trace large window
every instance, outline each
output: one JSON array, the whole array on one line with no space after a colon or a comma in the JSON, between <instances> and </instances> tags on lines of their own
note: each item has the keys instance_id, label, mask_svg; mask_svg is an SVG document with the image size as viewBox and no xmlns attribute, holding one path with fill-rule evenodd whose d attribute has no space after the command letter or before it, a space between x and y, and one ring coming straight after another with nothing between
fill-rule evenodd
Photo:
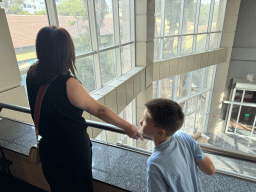
<instances>
[{"instance_id":1,"label":"large window","mask_svg":"<svg viewBox=\"0 0 256 192\"><path fill-rule=\"evenodd\" d=\"M16 54L17 59L22 76L22 84L25 85L26 73L28 69L36 60L35 43L36 35L41 28L51 24L54 24L64 28L69 32L73 40L75 47L77 72L76 75L86 89L90 92L102 87L117 77L125 73L135 66L134 27L134 0L94 0L90 1L84 0L56 0L52 2L57 5L48 4L43 0L38 0L32 3L29 1L16 1L4 0L1 4L5 9L12 38Z\"/></svg>"},{"instance_id":2,"label":"large window","mask_svg":"<svg viewBox=\"0 0 256 192\"><path fill-rule=\"evenodd\" d=\"M196 52L199 52L219 48L221 33L226 0L155 0L155 36L154 43L155 47L154 54L154 60L159 60L178 56L179 55L184 55Z\"/></svg>"},{"instance_id":3,"label":"large window","mask_svg":"<svg viewBox=\"0 0 256 192\"><path fill-rule=\"evenodd\" d=\"M153 82L153 98L166 98L171 99L177 102L182 108L185 115L185 122L180 130L189 134L193 134L199 131L204 132L208 131L206 126L208 119L210 108L211 98L213 86L213 81L216 69L216 65L212 66L187 73L182 74L172 77Z\"/></svg>"}]
</instances>

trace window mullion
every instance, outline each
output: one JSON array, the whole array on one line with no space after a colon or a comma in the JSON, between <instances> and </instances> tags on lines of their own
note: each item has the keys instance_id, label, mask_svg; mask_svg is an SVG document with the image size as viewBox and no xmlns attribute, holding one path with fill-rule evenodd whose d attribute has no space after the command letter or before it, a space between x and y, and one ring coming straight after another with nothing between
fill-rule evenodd
<instances>
[{"instance_id":1,"label":"window mullion","mask_svg":"<svg viewBox=\"0 0 256 192\"><path fill-rule=\"evenodd\" d=\"M162 0L161 7L161 21L160 36L160 46L159 44L160 48L160 55L159 59L161 60L163 57L163 51L164 41L164 37L165 21L165 0Z\"/></svg>"},{"instance_id":2,"label":"window mullion","mask_svg":"<svg viewBox=\"0 0 256 192\"><path fill-rule=\"evenodd\" d=\"M178 75L176 75L174 79L174 93L173 100L176 101L177 91L177 87Z\"/></svg>"},{"instance_id":3,"label":"window mullion","mask_svg":"<svg viewBox=\"0 0 256 192\"><path fill-rule=\"evenodd\" d=\"M214 4L215 0L212 0L211 2L209 14L208 26L207 31L208 33L206 39L206 50L209 50L210 36L211 27L213 14L214 8Z\"/></svg>"},{"instance_id":4,"label":"window mullion","mask_svg":"<svg viewBox=\"0 0 256 192\"><path fill-rule=\"evenodd\" d=\"M58 17L57 12L56 4L54 0L45 0L45 4L48 18L49 25L54 25L58 27L59 27Z\"/></svg>"},{"instance_id":5,"label":"window mullion","mask_svg":"<svg viewBox=\"0 0 256 192\"><path fill-rule=\"evenodd\" d=\"M87 1L89 17L90 30L90 34L92 42L92 51L96 51L98 53L93 55L95 71L96 83L96 89L101 88L102 86L102 77L100 63L99 49L98 38L98 32L96 20L95 4L93 0L89 0Z\"/></svg>"},{"instance_id":6,"label":"window mullion","mask_svg":"<svg viewBox=\"0 0 256 192\"><path fill-rule=\"evenodd\" d=\"M178 34L179 35L178 38L178 46L177 55L181 55L181 48L182 38L181 34L182 35L183 19L184 1L186 0L181 0L180 15L179 27Z\"/></svg>"},{"instance_id":7,"label":"window mullion","mask_svg":"<svg viewBox=\"0 0 256 192\"><path fill-rule=\"evenodd\" d=\"M135 53L135 42L136 43L135 41L135 23L134 19L135 15L134 4L134 0L130 0L130 16L131 24L130 22L131 27L130 31L131 37L131 41L133 41L134 43L130 45L131 49L131 68L134 68L136 66L135 57L136 51Z\"/></svg>"},{"instance_id":8,"label":"window mullion","mask_svg":"<svg viewBox=\"0 0 256 192\"><path fill-rule=\"evenodd\" d=\"M116 66L117 78L119 75L120 77L122 73L121 62L121 58L120 35L120 30L119 13L119 4L118 0L112 0L113 13L114 29L114 33L115 45L119 45L119 47L115 49L116 53Z\"/></svg>"}]
</instances>

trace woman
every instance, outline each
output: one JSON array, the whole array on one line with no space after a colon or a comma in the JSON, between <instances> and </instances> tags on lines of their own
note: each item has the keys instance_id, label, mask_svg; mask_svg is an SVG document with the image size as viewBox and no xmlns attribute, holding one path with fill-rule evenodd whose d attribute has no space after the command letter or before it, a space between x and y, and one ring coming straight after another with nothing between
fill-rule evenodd
<instances>
[{"instance_id":1,"label":"woman","mask_svg":"<svg viewBox=\"0 0 256 192\"><path fill-rule=\"evenodd\" d=\"M134 139L143 138L135 126L122 119L107 107L99 103L91 97L81 84L75 77L75 52L74 45L69 34L65 29L54 26L48 26L43 28L38 32L36 40L36 50L38 61L30 67L26 78L28 96L32 117L34 121L34 115L35 103L39 89L43 85L50 84L42 100L40 114L40 119L36 136L41 135L42 137L39 144L39 152L44 176L49 184L52 191L84 191L89 192L93 191L92 168L92 155L90 138L87 133L87 126L86 122L82 116L84 110L108 123L110 123L125 130L128 136ZM71 76L70 71L71 71L74 76Z\"/></svg>"}]
</instances>

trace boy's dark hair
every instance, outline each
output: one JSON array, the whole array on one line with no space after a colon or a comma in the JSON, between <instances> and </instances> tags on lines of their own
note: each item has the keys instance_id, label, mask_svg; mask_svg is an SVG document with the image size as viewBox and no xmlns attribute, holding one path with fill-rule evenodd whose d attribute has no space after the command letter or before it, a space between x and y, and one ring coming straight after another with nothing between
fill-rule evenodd
<instances>
[{"instance_id":1,"label":"boy's dark hair","mask_svg":"<svg viewBox=\"0 0 256 192\"><path fill-rule=\"evenodd\" d=\"M159 98L155 99L153 99L149 101L145 104L152 119L155 124L156 127L159 127L165 130L166 134L167 138L168 137L172 135L181 128L184 122L184 114L179 104L169 99Z\"/></svg>"}]
</instances>

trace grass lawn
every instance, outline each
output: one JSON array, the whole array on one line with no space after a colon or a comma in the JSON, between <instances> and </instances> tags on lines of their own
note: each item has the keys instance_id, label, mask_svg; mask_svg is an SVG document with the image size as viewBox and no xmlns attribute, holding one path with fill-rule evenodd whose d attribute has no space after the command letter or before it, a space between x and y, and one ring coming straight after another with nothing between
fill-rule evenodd
<instances>
[{"instance_id":1,"label":"grass lawn","mask_svg":"<svg viewBox=\"0 0 256 192\"><path fill-rule=\"evenodd\" d=\"M30 52L16 55L17 60L18 62L22 61L36 58L36 52L34 51L35 52Z\"/></svg>"}]
</instances>

